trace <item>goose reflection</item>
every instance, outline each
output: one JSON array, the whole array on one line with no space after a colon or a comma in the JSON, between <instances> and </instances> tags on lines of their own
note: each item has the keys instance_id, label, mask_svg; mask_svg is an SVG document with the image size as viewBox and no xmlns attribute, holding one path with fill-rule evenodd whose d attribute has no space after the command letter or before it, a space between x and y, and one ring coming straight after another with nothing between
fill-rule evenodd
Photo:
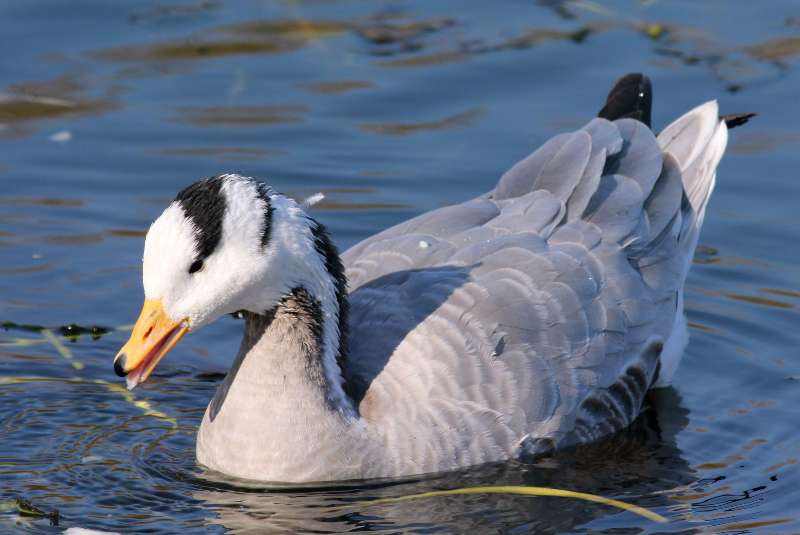
<instances>
[{"instance_id":1,"label":"goose reflection","mask_svg":"<svg viewBox=\"0 0 800 535\"><path fill-rule=\"evenodd\" d=\"M688 425L688 410L682 406L680 395L671 387L649 392L647 408L631 427L601 442L563 451L527 463L509 462L463 471L402 480L369 481L315 486L254 486L210 472L203 473L193 496L215 514L207 523L222 526L230 533L339 533L353 531L396 532L425 532L429 530L462 533L494 533L520 530L535 533L555 533L573 530L592 521L602 521L603 528L619 527L652 529L655 525L645 519L601 505L563 498L534 498L510 495L468 495L439 497L378 505L358 504L366 500L469 486L513 485L550 487L581 491L619 499L655 510L668 517L677 518L676 503L669 500L670 491L682 490L697 479L676 443L676 435Z\"/></svg>"}]
</instances>

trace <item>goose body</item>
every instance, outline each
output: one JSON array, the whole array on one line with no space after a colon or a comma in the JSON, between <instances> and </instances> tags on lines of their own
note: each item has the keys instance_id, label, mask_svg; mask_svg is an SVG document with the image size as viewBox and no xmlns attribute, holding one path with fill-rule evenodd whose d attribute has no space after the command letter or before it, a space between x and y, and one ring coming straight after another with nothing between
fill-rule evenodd
<instances>
[{"instance_id":1,"label":"goose body","mask_svg":"<svg viewBox=\"0 0 800 535\"><path fill-rule=\"evenodd\" d=\"M324 228L306 214L301 205L249 178L228 174L198 182L182 192L149 230L144 258L146 309L114 365L132 387L144 380L166 351L185 333L234 310L245 310L245 334L234 364L207 409L197 436L197 461L228 475L264 481L295 482L405 476L547 453L554 449L592 441L626 426L638 416L647 389L669 383L687 342L682 291L728 132L713 100L687 112L656 136L649 126L649 86L645 114L607 112L574 132L558 135L506 172L488 194L427 213L368 238L339 256Z\"/></svg>"}]
</instances>

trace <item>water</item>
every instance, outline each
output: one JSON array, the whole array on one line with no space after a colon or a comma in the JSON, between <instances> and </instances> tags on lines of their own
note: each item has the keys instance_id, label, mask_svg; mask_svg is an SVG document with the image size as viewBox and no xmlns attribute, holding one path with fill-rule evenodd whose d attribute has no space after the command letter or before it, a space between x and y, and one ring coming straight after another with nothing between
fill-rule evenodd
<instances>
[{"instance_id":1,"label":"water","mask_svg":"<svg viewBox=\"0 0 800 535\"><path fill-rule=\"evenodd\" d=\"M397 2L319 1L80 3L17 1L0 5L0 321L10 322L0 336L0 531L50 532L73 526L141 533L347 531L488 533L799 532L800 472L798 445L800 258L797 104L800 11L795 1L558 1L452 4L407 0ZM758 111L758 120L732 133L685 296L693 337L672 389L657 392L635 427L603 443L530 465L506 464L404 481L282 488L247 487L204 472L194 462L194 438L203 410L238 346L241 323L231 317L186 338L133 397L124 393L110 363L141 306L140 263L144 231L180 187L199 178L231 170L255 176L299 197L323 190L328 196L315 212L342 248L408 217L485 192L507 167L555 132L580 126L597 112L614 78L637 69L649 73L655 84L654 125L661 126L693 105L717 97L724 112ZM597 504L554 498L459 496L372 507L353 505L357 500L463 486L499 484L541 485L591 492L644 505L670 518L665 526ZM9 500L18 494L62 515L60 528L16 515ZM58 329L70 325L108 328L68 339ZM48 326L50 335L23 325Z\"/></svg>"}]
</instances>

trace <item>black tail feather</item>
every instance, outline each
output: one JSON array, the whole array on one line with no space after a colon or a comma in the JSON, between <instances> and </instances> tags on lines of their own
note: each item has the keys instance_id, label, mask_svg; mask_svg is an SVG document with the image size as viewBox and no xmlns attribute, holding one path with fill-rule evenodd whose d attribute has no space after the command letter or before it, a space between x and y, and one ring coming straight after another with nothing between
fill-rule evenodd
<instances>
[{"instance_id":1,"label":"black tail feather","mask_svg":"<svg viewBox=\"0 0 800 535\"><path fill-rule=\"evenodd\" d=\"M728 129L730 129L746 124L749 120L757 115L757 113L748 113L729 114L721 116L720 115L720 119L724 121Z\"/></svg>"},{"instance_id":2,"label":"black tail feather","mask_svg":"<svg viewBox=\"0 0 800 535\"><path fill-rule=\"evenodd\" d=\"M604 106L597 115L611 121L623 118L634 118L651 128L652 90L651 82L648 77L640 73L630 73L619 79L609 93Z\"/></svg>"},{"instance_id":3,"label":"black tail feather","mask_svg":"<svg viewBox=\"0 0 800 535\"><path fill-rule=\"evenodd\" d=\"M652 94L652 86L648 77L640 73L631 73L624 76L617 81L609 93L605 103L597 116L612 121L624 118L634 118L651 128ZM728 130L745 124L758 113L738 113L719 116L724 121Z\"/></svg>"}]
</instances>

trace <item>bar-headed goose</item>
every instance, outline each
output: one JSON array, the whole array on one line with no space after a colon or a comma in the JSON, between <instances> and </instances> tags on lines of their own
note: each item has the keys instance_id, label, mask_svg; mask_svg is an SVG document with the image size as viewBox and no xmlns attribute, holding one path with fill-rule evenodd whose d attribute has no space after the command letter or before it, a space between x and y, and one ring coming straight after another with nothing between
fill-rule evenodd
<instances>
[{"instance_id":1,"label":"bar-headed goose","mask_svg":"<svg viewBox=\"0 0 800 535\"><path fill-rule=\"evenodd\" d=\"M472 200L429 212L370 237L339 256L326 230L295 201L250 178L229 174L202 180L183 189L149 229L143 250L144 307L130 338L115 359L115 369L132 388L141 383L182 336L234 311L245 311L244 337L231 369L207 409L196 439L199 463L229 475L264 481L297 482L400 476L449 470L522 456L536 456L560 447L592 441L628 425L638 414L647 389L669 383L687 342L682 292L729 128L748 117L719 117L716 101L708 102L683 115L656 136L650 129L651 84L643 75L628 75L616 84L599 116L577 131L558 135L506 172L490 192Z\"/></svg>"}]
</instances>

